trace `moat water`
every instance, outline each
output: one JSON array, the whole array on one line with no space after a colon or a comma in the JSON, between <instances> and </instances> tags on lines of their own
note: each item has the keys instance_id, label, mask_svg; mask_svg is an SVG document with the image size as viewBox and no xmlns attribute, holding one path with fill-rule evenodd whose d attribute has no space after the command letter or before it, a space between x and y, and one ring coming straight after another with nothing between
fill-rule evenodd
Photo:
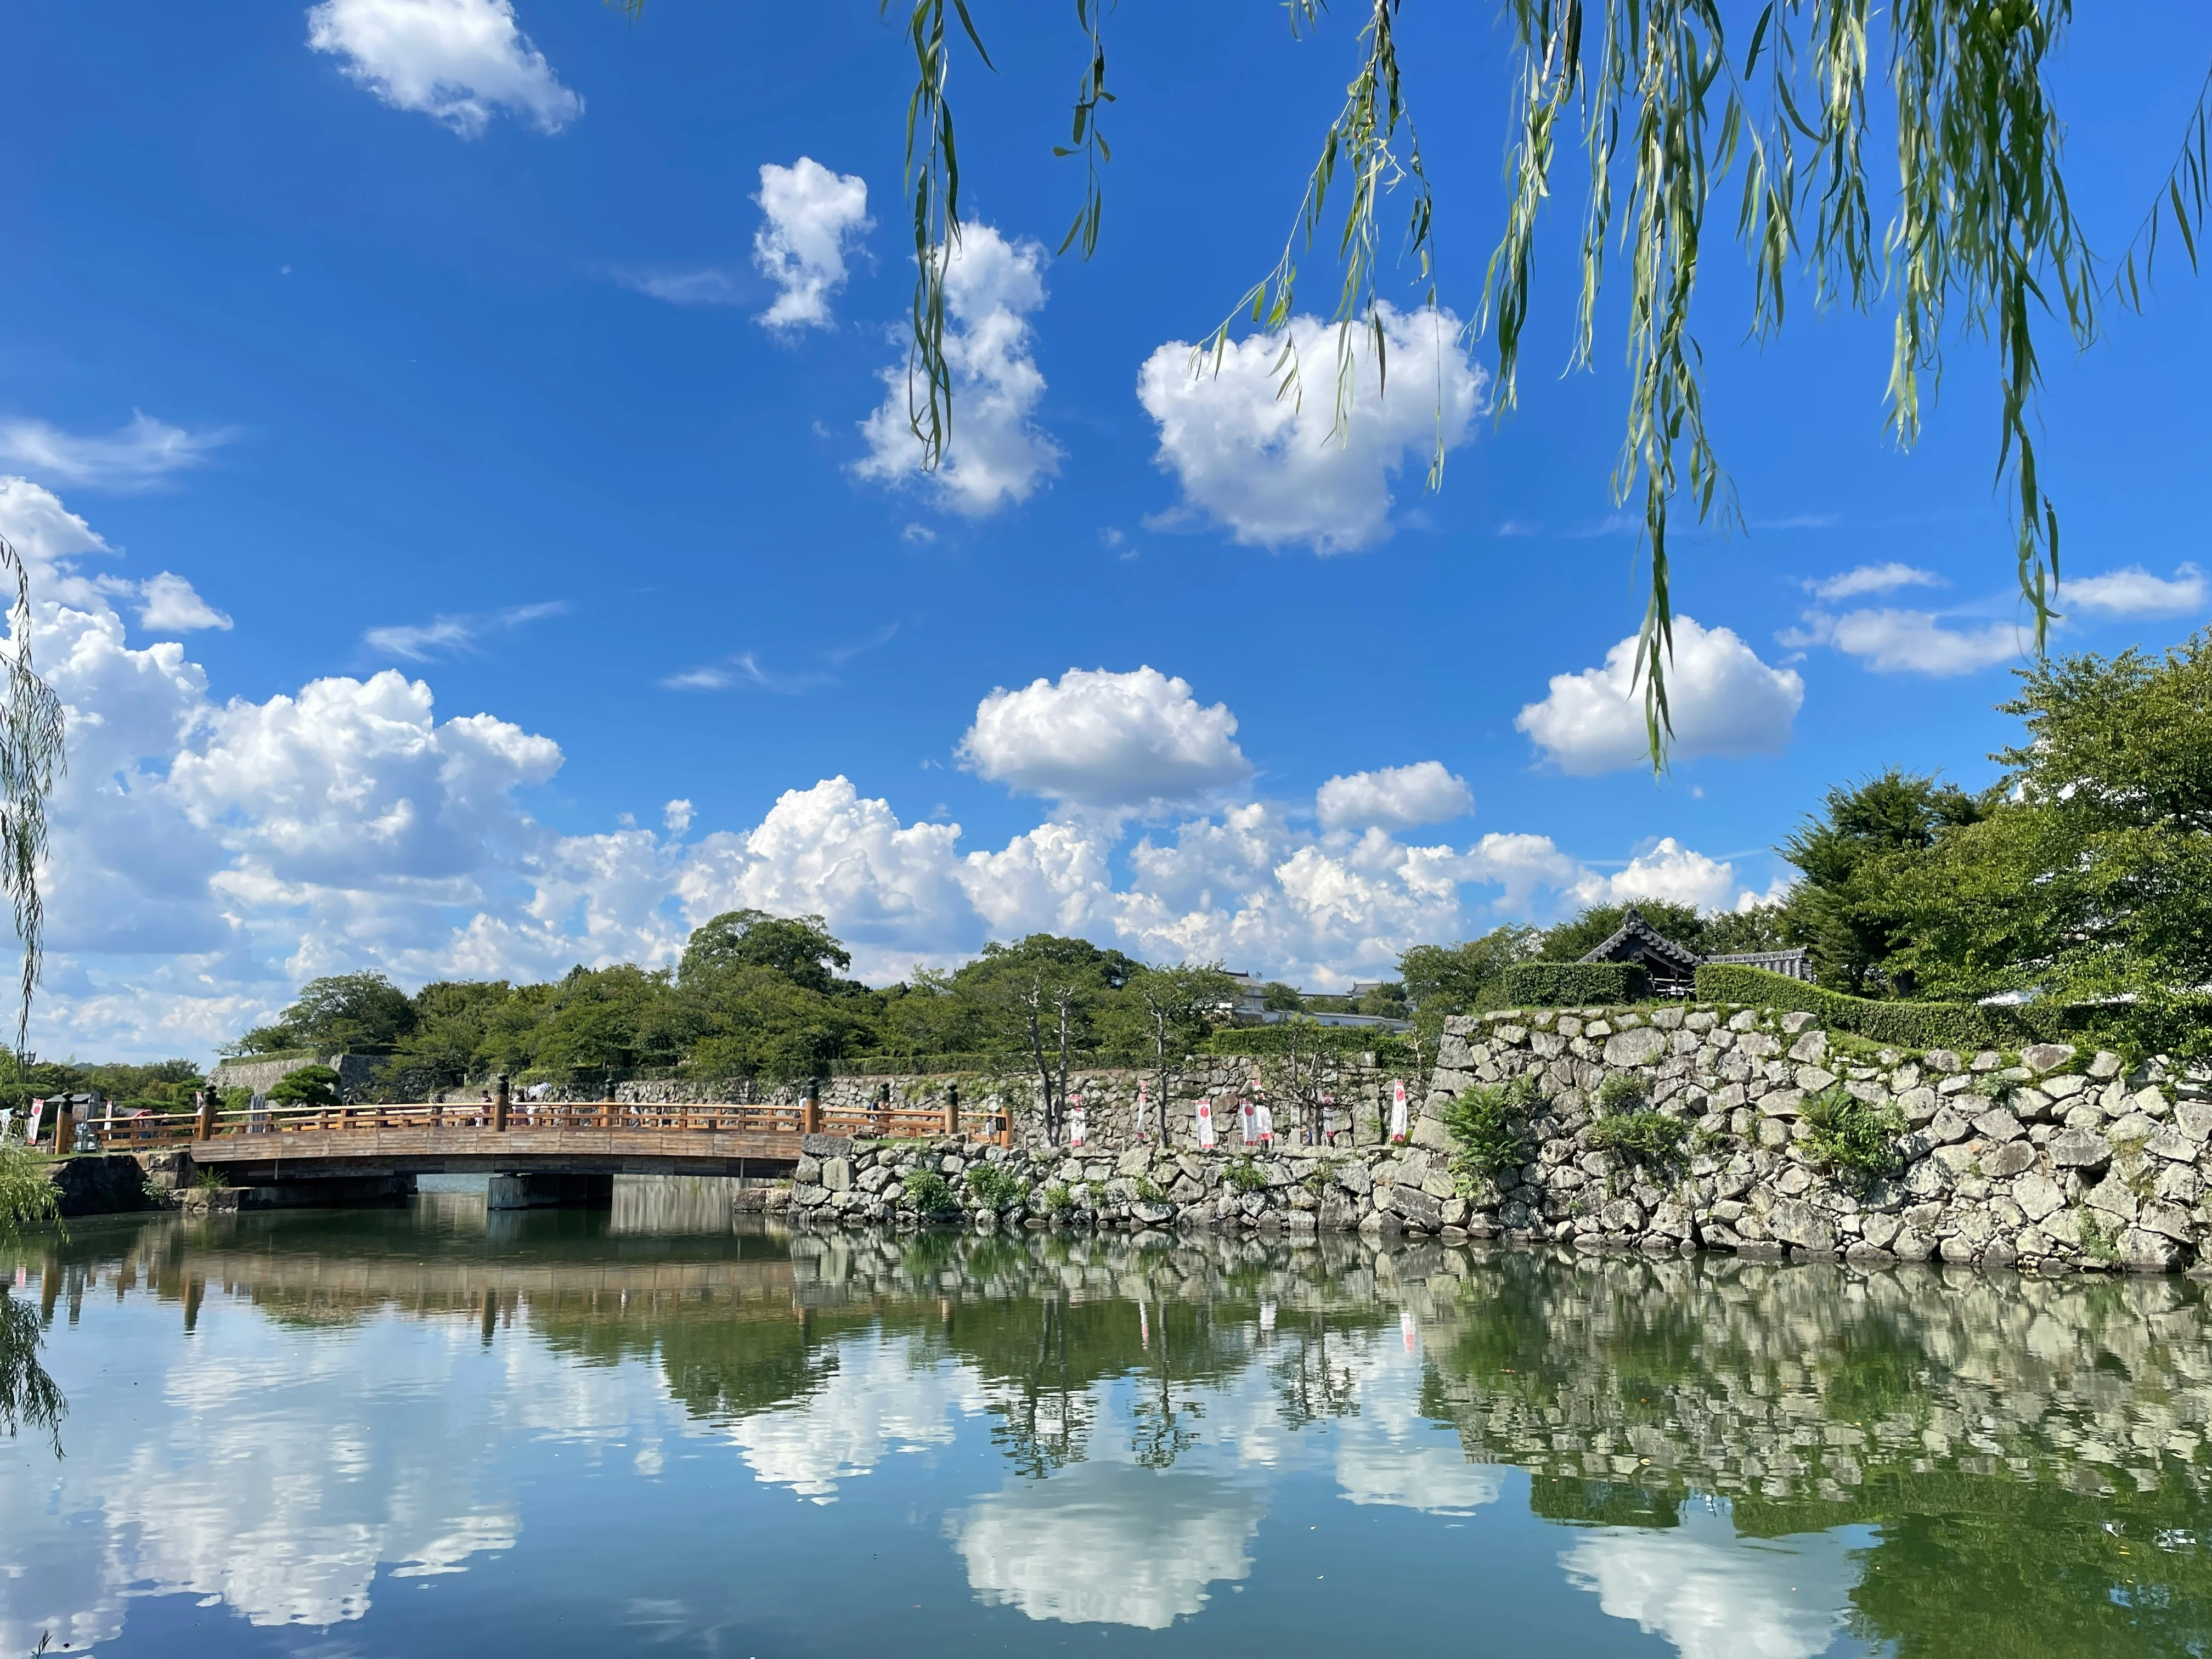
<instances>
[{"instance_id":1,"label":"moat water","mask_svg":"<svg viewBox=\"0 0 2212 1659\"><path fill-rule=\"evenodd\" d=\"M2200 1285L2181 1279L2038 1280L1956 1271L1584 1257L1328 1238L1301 1247L1235 1240L750 1233L685 1187L624 1182L613 1212L491 1213L470 1195L432 1194L404 1212L86 1221L9 1262L5 1381L24 1422L0 1448L0 1659L35 1650L123 1656L939 1655L1109 1649L1221 1654L1683 1655L1686 1659L1811 1659L1817 1655L2201 1656L2212 1647L2212 1323ZM50 1423L26 1395L43 1370L66 1401Z\"/></svg>"}]
</instances>

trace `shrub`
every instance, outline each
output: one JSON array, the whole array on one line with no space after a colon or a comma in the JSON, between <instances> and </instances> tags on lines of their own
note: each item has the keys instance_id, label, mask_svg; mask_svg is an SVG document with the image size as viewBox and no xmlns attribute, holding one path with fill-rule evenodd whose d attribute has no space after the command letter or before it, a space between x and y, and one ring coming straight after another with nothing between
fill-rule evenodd
<instances>
[{"instance_id":1,"label":"shrub","mask_svg":"<svg viewBox=\"0 0 2212 1659\"><path fill-rule=\"evenodd\" d=\"M1503 1084L1472 1086L1443 1104L1439 1117L1458 1146L1455 1164L1464 1172L1486 1178L1492 1176L1501 1169L1527 1161L1532 1143L1527 1119L1542 1098L1534 1078L1524 1074Z\"/></svg>"},{"instance_id":2,"label":"shrub","mask_svg":"<svg viewBox=\"0 0 2212 1659\"><path fill-rule=\"evenodd\" d=\"M1601 1115L1589 1130L1592 1144L1601 1150L1614 1152L1638 1164L1658 1166L1675 1162L1680 1158L1689 1126L1662 1112L1646 1109Z\"/></svg>"},{"instance_id":3,"label":"shrub","mask_svg":"<svg viewBox=\"0 0 2212 1659\"><path fill-rule=\"evenodd\" d=\"M1500 979L1504 1000L1509 1006L1610 1006L1633 1003L1647 999L1650 989L1648 972L1639 965L1630 963L1519 963L1506 969Z\"/></svg>"},{"instance_id":4,"label":"shrub","mask_svg":"<svg viewBox=\"0 0 2212 1659\"><path fill-rule=\"evenodd\" d=\"M1801 1111L1810 1132L1801 1143L1812 1160L1861 1187L1896 1171L1901 1163L1896 1142L1906 1127L1903 1115L1893 1107L1877 1107L1856 1097L1838 1083L1803 1100Z\"/></svg>"},{"instance_id":5,"label":"shrub","mask_svg":"<svg viewBox=\"0 0 2212 1659\"><path fill-rule=\"evenodd\" d=\"M1225 1169L1224 1177L1228 1185L1239 1193L1249 1194L1263 1190L1269 1185L1267 1175L1251 1156L1248 1154L1231 1160Z\"/></svg>"},{"instance_id":6,"label":"shrub","mask_svg":"<svg viewBox=\"0 0 2212 1659\"><path fill-rule=\"evenodd\" d=\"M1042 1197L1048 1212L1056 1214L1066 1211L1071 1207L1072 1194L1065 1183L1053 1182L1044 1188Z\"/></svg>"},{"instance_id":7,"label":"shrub","mask_svg":"<svg viewBox=\"0 0 2212 1659\"><path fill-rule=\"evenodd\" d=\"M1616 1072L1607 1074L1598 1090L1597 1106L1601 1115L1610 1115L1631 1113L1643 1107L1647 1102L1647 1092L1643 1081L1632 1073Z\"/></svg>"},{"instance_id":8,"label":"shrub","mask_svg":"<svg viewBox=\"0 0 2212 1659\"><path fill-rule=\"evenodd\" d=\"M327 1107L339 1104L340 1074L328 1066L311 1065L288 1073L267 1091L267 1097L272 1104L289 1104L304 1107Z\"/></svg>"},{"instance_id":9,"label":"shrub","mask_svg":"<svg viewBox=\"0 0 2212 1659\"><path fill-rule=\"evenodd\" d=\"M1139 1176L1133 1182L1133 1191L1139 1200L1148 1203L1158 1203L1164 1201L1166 1194L1158 1182L1147 1176Z\"/></svg>"},{"instance_id":10,"label":"shrub","mask_svg":"<svg viewBox=\"0 0 2212 1659\"><path fill-rule=\"evenodd\" d=\"M986 1161L970 1169L966 1177L969 1188L981 1206L996 1211L1027 1198L1030 1188L1029 1182L1014 1175L1002 1164Z\"/></svg>"},{"instance_id":11,"label":"shrub","mask_svg":"<svg viewBox=\"0 0 2212 1659\"><path fill-rule=\"evenodd\" d=\"M909 1171L904 1177L903 1184L909 1206L921 1214L932 1216L953 1208L954 1194L951 1184L940 1172L933 1169L919 1169Z\"/></svg>"}]
</instances>

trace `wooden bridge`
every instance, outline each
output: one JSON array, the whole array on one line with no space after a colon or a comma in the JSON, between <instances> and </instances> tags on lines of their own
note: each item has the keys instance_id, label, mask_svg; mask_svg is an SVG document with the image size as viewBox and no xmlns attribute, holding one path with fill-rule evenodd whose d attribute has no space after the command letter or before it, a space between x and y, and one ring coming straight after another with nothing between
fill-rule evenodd
<instances>
[{"instance_id":1,"label":"wooden bridge","mask_svg":"<svg viewBox=\"0 0 2212 1659\"><path fill-rule=\"evenodd\" d=\"M617 1175L787 1176L804 1154L842 1152L850 1138L936 1138L963 1134L958 1106L926 1111L890 1107L824 1111L814 1099L787 1104L682 1104L509 1101L503 1094L490 1100L328 1107L276 1105L230 1111L209 1103L195 1111L99 1116L76 1126L64 1118L52 1127L56 1152L91 1142L101 1151L131 1153L181 1150L228 1186L356 1182L360 1195L393 1195L412 1188L413 1177L436 1173L601 1179ZM970 1138L1005 1134L999 1122L978 1118L966 1125Z\"/></svg>"}]
</instances>

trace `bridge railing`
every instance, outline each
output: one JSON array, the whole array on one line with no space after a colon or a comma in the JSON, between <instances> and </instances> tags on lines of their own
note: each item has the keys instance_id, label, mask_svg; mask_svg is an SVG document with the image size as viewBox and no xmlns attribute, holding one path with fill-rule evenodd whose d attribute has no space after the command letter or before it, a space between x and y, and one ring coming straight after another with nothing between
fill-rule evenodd
<instances>
[{"instance_id":1,"label":"bridge railing","mask_svg":"<svg viewBox=\"0 0 2212 1659\"><path fill-rule=\"evenodd\" d=\"M506 1130L626 1130L672 1134L721 1132L820 1133L874 1139L932 1138L954 1133L982 1139L1000 1132L1001 1122L980 1114L954 1118L945 1110L902 1108L823 1109L802 1103L700 1103L536 1102L514 1098L506 1106ZM190 1110L94 1118L86 1127L102 1151L136 1152L245 1136L500 1127L494 1102L472 1100L341 1106L270 1104L257 1109Z\"/></svg>"}]
</instances>

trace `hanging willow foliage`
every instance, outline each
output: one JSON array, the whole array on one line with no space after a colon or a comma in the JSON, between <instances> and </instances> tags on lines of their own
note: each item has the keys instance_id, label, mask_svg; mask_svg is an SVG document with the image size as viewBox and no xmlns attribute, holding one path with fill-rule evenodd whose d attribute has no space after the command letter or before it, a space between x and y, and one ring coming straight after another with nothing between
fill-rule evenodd
<instances>
[{"instance_id":1,"label":"hanging willow foliage","mask_svg":"<svg viewBox=\"0 0 2212 1659\"><path fill-rule=\"evenodd\" d=\"M15 1048L19 1056L27 1047L28 1020L43 963L43 904L39 885L40 868L47 850L46 804L64 763L63 708L58 695L36 672L33 663L31 597L27 568L12 545L0 536L0 570L13 574L16 595L9 617L9 640L0 653L5 663L4 709L0 709L0 888L12 905L14 926L22 950Z\"/></svg>"},{"instance_id":2,"label":"hanging willow foliage","mask_svg":"<svg viewBox=\"0 0 2212 1659\"><path fill-rule=\"evenodd\" d=\"M2072 0L1773 0L1726 8L1717 0L1504 0L1517 54L1509 204L1474 327L1494 331L1498 413L1515 406L1522 340L1531 309L1537 232L1563 123L1576 123L1588 173L1571 369L1590 366L1609 252L1620 249L1626 288L1627 420L1611 489L1622 503L1639 490L1650 589L1638 652L1653 764L1662 766L1669 728L1666 672L1671 650L1669 530L1683 483L1695 521L1734 528L1741 514L1705 422L1703 353L1691 326L1709 201L1741 164L1735 235L1754 269L1752 331L1763 338L1781 328L1792 275L1809 278L1814 302L1895 307L1887 422L1900 445L1917 439L1923 394L1939 378L1947 325L1996 345L2002 393L1996 474L2013 498L2017 580L2041 651L2058 597L2059 514L2039 480L2036 440L2039 321L2056 321L2082 347L2094 341L2103 300L2139 307L2163 235L2179 238L2192 268L2207 200L2209 76L2167 181L2111 276L2102 276L2069 204L2061 164L2063 131L2044 79ZM1425 306L1436 303L1431 198L1402 83L1398 30L1405 0L1366 0L1357 72L1324 136L1285 253L1198 351L1195 371L1218 358L1240 314L1282 340L1276 373L1286 397L1301 386L1290 334L1300 253L1322 236L1338 192L1337 428L1349 418L1358 329L1371 340L1379 378L1387 372L1378 310L1378 210L1391 191L1409 185L1406 245ZM945 90L945 0L909 0L920 76L907 127L918 266L914 314L915 429L933 466L950 436L951 386L943 356L943 246L958 234L957 161ZM1102 27L1108 0L1074 0L1090 55L1075 107L1073 154L1086 157L1084 205L1066 243L1095 248L1101 215L1099 106L1108 100ZM1863 148L1875 43L1879 36L1897 131L1898 207L1877 240ZM1328 0L1286 0L1295 33L1319 22ZM951 0L963 32L983 50L963 0ZM1441 426L1429 482L1442 480Z\"/></svg>"}]
</instances>

